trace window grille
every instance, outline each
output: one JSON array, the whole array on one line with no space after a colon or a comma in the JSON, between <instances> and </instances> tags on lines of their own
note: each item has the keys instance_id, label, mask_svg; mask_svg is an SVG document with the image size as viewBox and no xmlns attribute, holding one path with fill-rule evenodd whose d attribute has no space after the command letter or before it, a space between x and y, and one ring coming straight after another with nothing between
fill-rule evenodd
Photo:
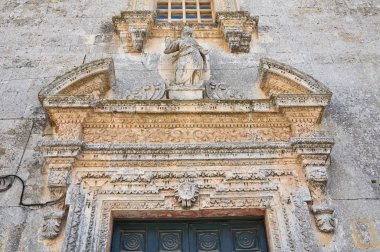
<instances>
[{"instance_id":1,"label":"window grille","mask_svg":"<svg viewBox=\"0 0 380 252\"><path fill-rule=\"evenodd\" d=\"M182 22L205 23L211 23L215 21L215 15L213 9L213 0L157 0L157 17L158 21L167 22Z\"/></svg>"}]
</instances>

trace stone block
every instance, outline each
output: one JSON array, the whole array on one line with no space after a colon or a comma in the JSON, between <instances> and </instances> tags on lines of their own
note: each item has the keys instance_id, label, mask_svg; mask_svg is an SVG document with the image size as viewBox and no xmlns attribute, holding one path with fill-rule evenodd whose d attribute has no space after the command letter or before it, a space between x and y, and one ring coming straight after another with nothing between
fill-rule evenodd
<instances>
[{"instance_id":1,"label":"stone block","mask_svg":"<svg viewBox=\"0 0 380 252\"><path fill-rule=\"evenodd\" d=\"M180 87L176 88L169 88L167 91L167 97L168 99L177 100L200 100L204 98L205 88L187 88Z\"/></svg>"}]
</instances>

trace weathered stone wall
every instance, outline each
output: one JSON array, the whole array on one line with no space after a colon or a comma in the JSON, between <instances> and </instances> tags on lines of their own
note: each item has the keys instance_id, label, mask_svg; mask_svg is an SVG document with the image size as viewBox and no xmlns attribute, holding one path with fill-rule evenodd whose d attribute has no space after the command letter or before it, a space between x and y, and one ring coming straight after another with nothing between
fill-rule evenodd
<instances>
[{"instance_id":1,"label":"weathered stone wall","mask_svg":"<svg viewBox=\"0 0 380 252\"><path fill-rule=\"evenodd\" d=\"M325 126L335 138L336 143L332 156L328 193L336 209L338 224L334 237L334 246L326 246L325 250L348 251L378 251L376 237L380 237L380 163L378 158L380 134L379 98L380 68L380 5L378 1L342 0L326 1L303 0L291 1L265 0L240 0L242 9L260 17L259 30L252 42L250 54L230 54L220 41L200 41L211 50L212 80L232 86L249 98L259 98L255 81L260 58L269 57L297 68L311 75L327 85L335 95L326 113ZM42 161L36 147L42 137L44 116L37 97L39 90L60 75L74 67L99 58L114 57L117 85L114 95L121 98L125 96L127 89L132 89L156 82L159 77L157 70L158 59L163 49L163 41L148 41L146 53L130 55L124 52L117 37L112 33L112 16L117 15L128 6L125 0L109 1L17 1L0 2L0 94L0 175L17 174L26 181L25 202L43 202L48 200L46 192L46 175L42 169ZM41 210L37 208L26 208L18 206L21 184L16 181L13 187L5 193L0 193L0 251L46 251L54 249L38 235L43 218ZM330 242L321 237L321 244Z\"/></svg>"}]
</instances>

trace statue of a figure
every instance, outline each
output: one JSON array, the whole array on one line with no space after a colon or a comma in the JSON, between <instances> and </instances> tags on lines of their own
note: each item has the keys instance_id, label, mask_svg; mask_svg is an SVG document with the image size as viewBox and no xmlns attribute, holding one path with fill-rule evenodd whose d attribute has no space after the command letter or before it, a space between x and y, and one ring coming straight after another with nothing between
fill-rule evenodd
<instances>
[{"instance_id":1,"label":"statue of a figure","mask_svg":"<svg viewBox=\"0 0 380 252\"><path fill-rule=\"evenodd\" d=\"M169 38L166 39L166 48L164 52L165 54L178 53L174 56L174 60L173 64L176 64L175 81L175 85L195 85L202 84L202 74L207 72L207 63L206 56L208 53L208 51L199 45L193 37L193 30L189 27L184 27L182 37L174 41Z\"/></svg>"}]
</instances>

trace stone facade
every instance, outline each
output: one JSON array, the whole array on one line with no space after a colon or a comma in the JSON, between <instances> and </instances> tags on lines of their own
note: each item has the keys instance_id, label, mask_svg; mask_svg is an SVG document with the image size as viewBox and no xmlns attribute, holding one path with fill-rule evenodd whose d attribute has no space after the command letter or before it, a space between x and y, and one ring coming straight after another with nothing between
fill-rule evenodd
<instances>
[{"instance_id":1,"label":"stone facade","mask_svg":"<svg viewBox=\"0 0 380 252\"><path fill-rule=\"evenodd\" d=\"M290 3L278 1L219 1L215 6L217 24L193 27L198 42L210 52L210 80L204 85L202 100L173 100L167 98L167 87L162 75L168 65L162 64L165 36L178 37L182 26L156 24L154 17L154 4L149 1L114 1L114 3L95 1L89 3L69 1L60 3L4 2L0 28L5 35L0 41L2 106L0 126L0 175L17 175L0 180L1 251L101 251L109 249L113 218L155 218L171 212L176 218L190 213L198 217L225 216L232 213L241 216L265 216L270 251L377 251L379 247L380 185L377 139L380 134L378 108L379 57L378 52L380 6L374 1L297 1ZM132 15L137 15L137 21L124 21Z\"/></svg>"}]
</instances>

